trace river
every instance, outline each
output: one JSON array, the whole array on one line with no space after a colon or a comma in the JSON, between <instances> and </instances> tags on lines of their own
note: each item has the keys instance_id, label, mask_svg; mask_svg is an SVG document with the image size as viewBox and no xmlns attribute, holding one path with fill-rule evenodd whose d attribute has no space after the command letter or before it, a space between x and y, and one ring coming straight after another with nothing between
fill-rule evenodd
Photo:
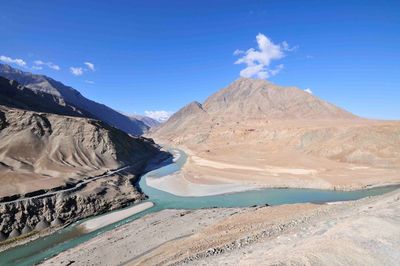
<instances>
[{"instance_id":1,"label":"river","mask_svg":"<svg viewBox=\"0 0 400 266\"><path fill-rule=\"evenodd\" d=\"M28 243L10 249L0 253L0 265L33 265L38 263L61 252L80 244L98 235L139 218L149 213L153 213L165 209L193 209L219 207L246 207L265 204L274 205L309 202L320 203L338 201L356 200L364 197L377 195L389 192L399 188L398 186L383 187L352 191L342 191L307 189L263 189L212 196L198 197L181 197L147 186L146 182L146 178L150 176L160 178L166 175L179 171L186 161L187 156L183 151L175 149L180 153L176 161L170 161L159 168L149 172L142 176L139 185L143 192L149 196L149 200L156 204L151 208L110 225L104 227L93 232L87 233L83 232L78 225L85 221L90 220L90 218L77 222L48 236L39 238Z\"/></svg>"}]
</instances>

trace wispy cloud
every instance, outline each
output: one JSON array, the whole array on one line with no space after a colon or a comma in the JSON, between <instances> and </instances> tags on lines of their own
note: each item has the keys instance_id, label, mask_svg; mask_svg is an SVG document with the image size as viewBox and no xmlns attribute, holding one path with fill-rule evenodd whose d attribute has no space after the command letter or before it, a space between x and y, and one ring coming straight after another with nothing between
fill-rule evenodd
<instances>
[{"instance_id":1,"label":"wispy cloud","mask_svg":"<svg viewBox=\"0 0 400 266\"><path fill-rule=\"evenodd\" d=\"M289 45L286 41L283 41L282 44L283 49L286 51L292 52L297 50L299 47L298 45L291 47Z\"/></svg>"},{"instance_id":2,"label":"wispy cloud","mask_svg":"<svg viewBox=\"0 0 400 266\"><path fill-rule=\"evenodd\" d=\"M95 71L95 65L93 63L89 62L84 62L85 67L70 67L70 71L73 75L78 76L80 76L84 74L84 72L90 71L93 72Z\"/></svg>"},{"instance_id":3,"label":"wispy cloud","mask_svg":"<svg viewBox=\"0 0 400 266\"><path fill-rule=\"evenodd\" d=\"M312 90L309 88L305 89L304 91L310 94L313 94Z\"/></svg>"},{"instance_id":4,"label":"wispy cloud","mask_svg":"<svg viewBox=\"0 0 400 266\"><path fill-rule=\"evenodd\" d=\"M245 53L245 51L238 49L237 49L233 52L234 53L232 54L237 56Z\"/></svg>"},{"instance_id":5,"label":"wispy cloud","mask_svg":"<svg viewBox=\"0 0 400 266\"><path fill-rule=\"evenodd\" d=\"M59 65L55 64L51 62L45 62L41 60L38 60L34 61L34 63L36 66L44 66L42 65L46 66L51 69L59 71L60 69Z\"/></svg>"},{"instance_id":6,"label":"wispy cloud","mask_svg":"<svg viewBox=\"0 0 400 266\"><path fill-rule=\"evenodd\" d=\"M95 84L95 82L91 80L85 80L85 83L90 84Z\"/></svg>"},{"instance_id":7,"label":"wispy cloud","mask_svg":"<svg viewBox=\"0 0 400 266\"><path fill-rule=\"evenodd\" d=\"M285 56L285 52L291 52L296 50L299 48L296 46L292 47L285 41L279 44L273 43L268 37L263 34L259 33L256 37L258 48L251 48L246 51L241 50L237 49L233 54L238 56L242 55L242 57L237 60L234 64L245 64L247 67L240 71L240 75L243 77L254 77L264 79L268 78L277 74L284 68L283 63L273 68L270 67L272 61L281 59Z\"/></svg>"},{"instance_id":8,"label":"wispy cloud","mask_svg":"<svg viewBox=\"0 0 400 266\"><path fill-rule=\"evenodd\" d=\"M168 118L175 112L170 111L166 111L162 110L160 111L145 111L145 115L158 121L159 122L164 122L168 120Z\"/></svg>"},{"instance_id":9,"label":"wispy cloud","mask_svg":"<svg viewBox=\"0 0 400 266\"><path fill-rule=\"evenodd\" d=\"M84 75L83 74L83 69L80 67L70 67L70 71L73 75L78 76Z\"/></svg>"},{"instance_id":10,"label":"wispy cloud","mask_svg":"<svg viewBox=\"0 0 400 266\"><path fill-rule=\"evenodd\" d=\"M1 61L8 64L15 64L22 67L26 66L26 62L22 59L17 58L13 59L13 58L7 56L1 55L0 57L0 61Z\"/></svg>"},{"instance_id":11,"label":"wispy cloud","mask_svg":"<svg viewBox=\"0 0 400 266\"><path fill-rule=\"evenodd\" d=\"M84 63L90 71L95 71L95 67L93 63L89 62L84 62Z\"/></svg>"}]
</instances>

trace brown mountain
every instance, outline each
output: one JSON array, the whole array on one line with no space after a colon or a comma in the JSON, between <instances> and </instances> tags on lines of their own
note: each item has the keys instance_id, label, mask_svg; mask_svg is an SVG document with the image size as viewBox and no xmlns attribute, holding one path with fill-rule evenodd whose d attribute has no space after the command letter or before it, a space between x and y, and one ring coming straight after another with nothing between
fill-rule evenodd
<instances>
[{"instance_id":1,"label":"brown mountain","mask_svg":"<svg viewBox=\"0 0 400 266\"><path fill-rule=\"evenodd\" d=\"M0 105L0 236L0 241L28 233L33 229L40 231L49 226L59 227L65 223L69 223L85 217L116 209L136 201L140 201L144 196L133 184L150 159L161 153L157 145L150 140L140 137L134 137L101 121L86 118L60 115L11 108Z\"/></svg>"},{"instance_id":2,"label":"brown mountain","mask_svg":"<svg viewBox=\"0 0 400 266\"><path fill-rule=\"evenodd\" d=\"M59 226L82 218L125 206L130 203L141 200L144 196L133 184L150 159L157 155L164 154L153 141L142 137L134 137L104 122L87 117L94 117L84 109L78 108L53 91L45 91L42 83L36 90L20 85L15 81L0 77L0 237L0 241L9 238L28 233L33 229L40 231L48 226ZM44 79L43 77L28 77L28 81ZM96 106L108 112L107 108L92 102ZM87 101L78 92L77 97Z\"/></svg>"},{"instance_id":3,"label":"brown mountain","mask_svg":"<svg viewBox=\"0 0 400 266\"><path fill-rule=\"evenodd\" d=\"M281 87L266 81L242 78L212 95L202 104L194 102L181 109L165 123L151 131L150 135L158 141L180 146L186 149L191 156L184 170L185 178L196 183L241 182L266 186L314 187L323 188L352 188L378 184L400 182L400 123L396 121L374 121L361 118L302 90L292 87Z\"/></svg>"},{"instance_id":4,"label":"brown mountain","mask_svg":"<svg viewBox=\"0 0 400 266\"><path fill-rule=\"evenodd\" d=\"M255 119L318 119L355 119L354 115L327 102L322 100L311 94L294 87L281 87L264 80L244 78L241 78L230 85L226 88L219 91L208 98L203 104L203 108L209 115L230 118L234 117L246 119L250 118Z\"/></svg>"},{"instance_id":5,"label":"brown mountain","mask_svg":"<svg viewBox=\"0 0 400 266\"><path fill-rule=\"evenodd\" d=\"M213 128L221 125L245 123L247 121L261 121L264 123L270 120L279 121L314 120L361 120L358 117L317 97L295 87L281 87L264 80L241 78L225 88L212 95L202 104L197 102L193 102L184 107L177 112L165 123L153 131L151 135L163 138L188 138L189 135L194 137L190 130L198 129L196 136L205 135L209 132L208 128Z\"/></svg>"},{"instance_id":6,"label":"brown mountain","mask_svg":"<svg viewBox=\"0 0 400 266\"><path fill-rule=\"evenodd\" d=\"M34 112L0 106L0 179L1 183L0 196L24 193L40 189L46 189L61 185L66 183L101 174L109 170L146 161L159 152L157 146L150 141L140 137L132 137L124 132L99 121L85 118L62 116L54 114Z\"/></svg>"}]
</instances>

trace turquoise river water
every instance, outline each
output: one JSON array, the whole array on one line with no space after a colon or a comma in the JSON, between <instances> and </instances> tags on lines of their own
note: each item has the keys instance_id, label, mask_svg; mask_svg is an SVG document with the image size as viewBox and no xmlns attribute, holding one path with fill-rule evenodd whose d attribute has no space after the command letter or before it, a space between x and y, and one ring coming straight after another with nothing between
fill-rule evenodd
<instances>
[{"instance_id":1,"label":"turquoise river water","mask_svg":"<svg viewBox=\"0 0 400 266\"><path fill-rule=\"evenodd\" d=\"M307 189L264 189L212 196L198 197L179 197L147 186L146 181L146 177L150 176L155 177L162 177L180 170L186 161L187 157L183 151L177 150L180 154L179 159L175 162L164 163L165 165L159 168L149 172L142 176L139 184L143 192L149 196L149 200L156 204L152 208L90 233L84 233L75 226L91 218L77 222L54 233L48 236L39 238L26 244L15 247L0 253L0 265L34 265L61 252L71 248L109 230L130 222L147 214L157 212L164 209L194 209L216 207L247 207L255 205L262 205L266 204L273 205L310 202L319 203L338 201L356 200L364 197L377 195L389 192L399 188L399 186L392 186L353 191L342 191Z\"/></svg>"}]
</instances>

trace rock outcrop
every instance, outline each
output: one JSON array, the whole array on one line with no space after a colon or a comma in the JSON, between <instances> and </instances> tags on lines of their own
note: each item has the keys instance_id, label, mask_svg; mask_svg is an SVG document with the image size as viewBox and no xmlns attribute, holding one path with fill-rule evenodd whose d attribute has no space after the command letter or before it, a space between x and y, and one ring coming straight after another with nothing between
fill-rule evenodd
<instances>
[{"instance_id":1,"label":"rock outcrop","mask_svg":"<svg viewBox=\"0 0 400 266\"><path fill-rule=\"evenodd\" d=\"M89 216L113 210L144 199L144 195L138 191L132 184L135 180L135 176L129 173L125 173L106 178L102 180L97 181L78 190L63 192L55 195L23 200L7 203L0 203L0 241L17 237L22 234L26 234L32 231L41 231L50 227L58 227Z\"/></svg>"}]
</instances>

